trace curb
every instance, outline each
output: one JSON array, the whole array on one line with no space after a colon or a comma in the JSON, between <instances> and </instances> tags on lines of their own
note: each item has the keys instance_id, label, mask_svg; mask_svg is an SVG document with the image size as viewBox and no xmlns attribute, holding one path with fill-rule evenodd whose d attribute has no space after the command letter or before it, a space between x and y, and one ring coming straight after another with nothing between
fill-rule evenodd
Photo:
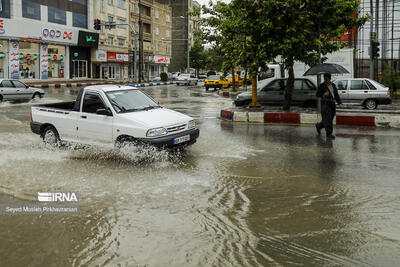
<instances>
[{"instance_id":1,"label":"curb","mask_svg":"<svg viewBox=\"0 0 400 267\"><path fill-rule=\"evenodd\" d=\"M44 84L29 84L30 87L43 88L48 88L75 87L82 87L94 85L113 84L125 84L124 82L94 82L82 83L78 82L76 83L64 83ZM153 86L166 85L170 85L175 83L171 81L169 82L154 82L139 84L126 84L128 86L132 86L137 87L135 86L142 87Z\"/></svg>"},{"instance_id":2,"label":"curb","mask_svg":"<svg viewBox=\"0 0 400 267\"><path fill-rule=\"evenodd\" d=\"M236 111L227 109L223 109L220 114L220 118L225 121L258 123L292 125L312 125L318 123L321 119L321 115L317 113L300 113L284 112L254 111ZM379 127L400 128L400 114L370 114L364 115L348 113L344 113L342 114L337 114L333 122L335 125L352 126L375 127Z\"/></svg>"}]
</instances>

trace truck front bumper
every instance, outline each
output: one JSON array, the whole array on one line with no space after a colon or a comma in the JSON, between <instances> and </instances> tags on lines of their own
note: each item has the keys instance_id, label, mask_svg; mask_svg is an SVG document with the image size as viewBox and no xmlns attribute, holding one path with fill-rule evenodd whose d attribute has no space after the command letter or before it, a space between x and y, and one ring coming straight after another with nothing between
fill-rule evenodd
<instances>
[{"instance_id":1,"label":"truck front bumper","mask_svg":"<svg viewBox=\"0 0 400 267\"><path fill-rule=\"evenodd\" d=\"M142 138L136 139L139 141L146 144L152 145L158 147L174 147L187 146L195 143L197 138L199 137L199 129L192 129L186 131L171 135L155 138ZM180 137L184 137L185 136L190 136L189 140L181 143L175 144L175 140Z\"/></svg>"}]
</instances>

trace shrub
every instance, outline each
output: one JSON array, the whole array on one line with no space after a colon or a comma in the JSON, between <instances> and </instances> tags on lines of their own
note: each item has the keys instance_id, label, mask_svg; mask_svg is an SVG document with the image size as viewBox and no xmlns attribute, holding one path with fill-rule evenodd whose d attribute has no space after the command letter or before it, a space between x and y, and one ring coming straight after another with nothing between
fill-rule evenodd
<instances>
[{"instance_id":1,"label":"shrub","mask_svg":"<svg viewBox=\"0 0 400 267\"><path fill-rule=\"evenodd\" d=\"M168 74L166 72L162 72L160 75L161 81L165 82L168 81Z\"/></svg>"},{"instance_id":2,"label":"shrub","mask_svg":"<svg viewBox=\"0 0 400 267\"><path fill-rule=\"evenodd\" d=\"M210 71L208 72L207 73L207 77L212 75L216 75L216 72L214 71Z\"/></svg>"},{"instance_id":3,"label":"shrub","mask_svg":"<svg viewBox=\"0 0 400 267\"><path fill-rule=\"evenodd\" d=\"M383 78L383 83L388 86L392 92L400 89L400 72L393 69L389 64L385 64L384 69L383 75L382 80Z\"/></svg>"}]
</instances>

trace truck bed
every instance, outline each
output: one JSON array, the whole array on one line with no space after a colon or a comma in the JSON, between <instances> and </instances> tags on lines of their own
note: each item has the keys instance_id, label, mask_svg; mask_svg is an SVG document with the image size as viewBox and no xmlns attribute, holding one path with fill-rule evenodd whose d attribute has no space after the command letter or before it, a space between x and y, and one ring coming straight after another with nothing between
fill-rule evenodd
<instances>
[{"instance_id":1,"label":"truck bed","mask_svg":"<svg viewBox=\"0 0 400 267\"><path fill-rule=\"evenodd\" d=\"M35 107L46 108L54 109L58 109L68 111L72 111L74 108L76 100L71 102L65 102L55 103L47 104L35 105Z\"/></svg>"}]
</instances>

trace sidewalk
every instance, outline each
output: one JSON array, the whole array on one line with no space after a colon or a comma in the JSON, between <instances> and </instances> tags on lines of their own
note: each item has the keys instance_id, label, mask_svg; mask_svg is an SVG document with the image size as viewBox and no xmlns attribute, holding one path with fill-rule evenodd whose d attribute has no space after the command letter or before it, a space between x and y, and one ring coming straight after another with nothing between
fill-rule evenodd
<instances>
[{"instance_id":1,"label":"sidewalk","mask_svg":"<svg viewBox=\"0 0 400 267\"><path fill-rule=\"evenodd\" d=\"M321 121L321 115L315 111L307 110L291 112L286 112L275 110L269 110L262 108L258 109L238 108L227 108L221 110L220 117L222 120L236 122L260 123L271 124L298 125L312 125ZM366 112L365 110L354 110L338 109L337 114L334 120L334 125L358 126L377 127L400 128L400 111L390 111L390 110Z\"/></svg>"}]
</instances>

